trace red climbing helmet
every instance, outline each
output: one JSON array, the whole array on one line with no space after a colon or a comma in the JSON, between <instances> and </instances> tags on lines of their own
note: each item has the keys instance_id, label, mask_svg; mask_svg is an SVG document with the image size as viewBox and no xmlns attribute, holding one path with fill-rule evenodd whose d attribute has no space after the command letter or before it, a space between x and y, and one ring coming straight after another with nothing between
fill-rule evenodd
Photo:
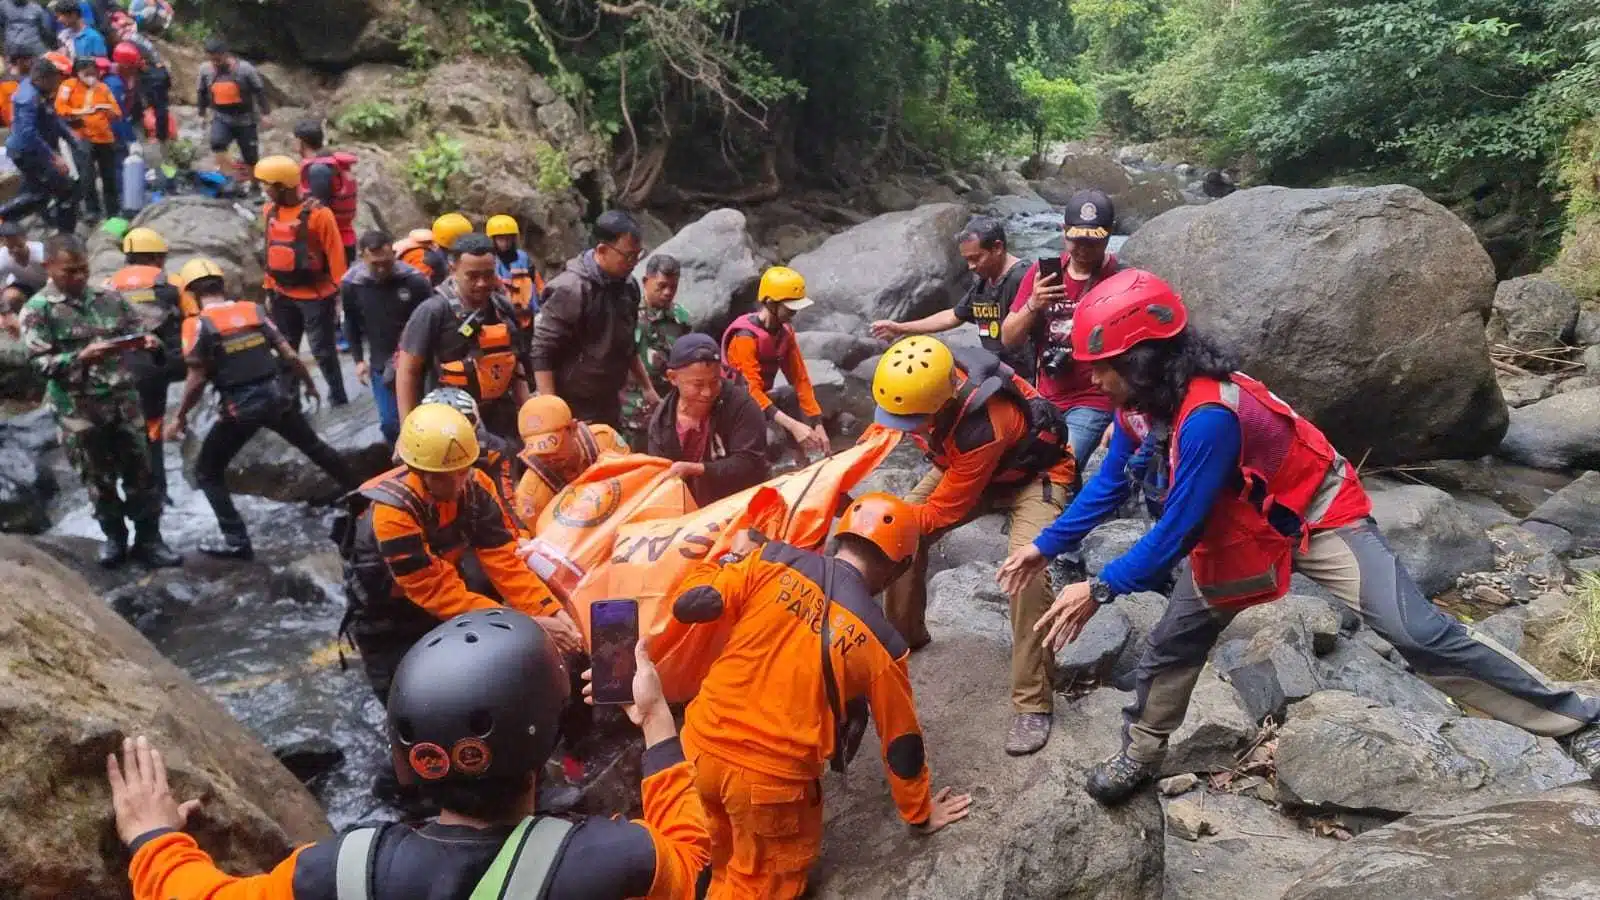
<instances>
[{"instance_id":1,"label":"red climbing helmet","mask_svg":"<svg viewBox=\"0 0 1600 900\"><path fill-rule=\"evenodd\" d=\"M115 63L130 66L140 66L143 61L143 57L138 47L132 43L124 41L117 44L112 51L112 58Z\"/></svg>"},{"instance_id":2,"label":"red climbing helmet","mask_svg":"<svg viewBox=\"0 0 1600 900\"><path fill-rule=\"evenodd\" d=\"M1118 356L1142 341L1171 338L1182 332L1187 324L1188 314L1180 296L1167 282L1147 271L1136 269L1126 269L1100 282L1079 303L1073 317L1072 339L1074 359L1081 361L1095 361Z\"/></svg>"}]
</instances>

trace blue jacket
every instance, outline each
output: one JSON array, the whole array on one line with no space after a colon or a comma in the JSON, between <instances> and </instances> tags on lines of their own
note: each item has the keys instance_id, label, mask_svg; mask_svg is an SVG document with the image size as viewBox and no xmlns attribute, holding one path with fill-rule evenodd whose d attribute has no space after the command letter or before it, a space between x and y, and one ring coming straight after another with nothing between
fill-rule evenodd
<instances>
[{"instance_id":1,"label":"blue jacket","mask_svg":"<svg viewBox=\"0 0 1600 900\"><path fill-rule=\"evenodd\" d=\"M6 150L14 161L44 162L58 153L59 142L68 135L54 112L54 97L42 97L30 79L24 78L13 96L13 118L12 131L6 142Z\"/></svg>"},{"instance_id":2,"label":"blue jacket","mask_svg":"<svg viewBox=\"0 0 1600 900\"><path fill-rule=\"evenodd\" d=\"M118 144L126 146L131 144L135 139L135 133L129 110L127 84L114 70L105 76L104 81L124 114L113 119L111 123L112 130Z\"/></svg>"},{"instance_id":3,"label":"blue jacket","mask_svg":"<svg viewBox=\"0 0 1600 900\"><path fill-rule=\"evenodd\" d=\"M90 24L90 20L86 18L84 26L75 36L64 29L59 32L63 46L70 46L73 59L108 57L110 55L104 37Z\"/></svg>"}]
</instances>

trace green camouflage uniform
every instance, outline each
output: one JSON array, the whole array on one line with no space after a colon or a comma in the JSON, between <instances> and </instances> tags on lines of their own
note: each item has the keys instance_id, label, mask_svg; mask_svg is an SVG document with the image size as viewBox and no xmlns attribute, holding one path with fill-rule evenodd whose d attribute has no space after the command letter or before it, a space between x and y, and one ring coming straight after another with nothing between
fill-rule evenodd
<instances>
[{"instance_id":1,"label":"green camouflage uniform","mask_svg":"<svg viewBox=\"0 0 1600 900\"><path fill-rule=\"evenodd\" d=\"M134 377L125 366L121 354L111 354L91 364L79 361L76 354L93 341L147 332L147 326L133 306L115 291L89 287L82 298L68 298L52 283L25 304L19 318L22 337L32 367L46 379L46 398L55 415L69 460L86 485L97 518L108 538L126 539L125 516L141 528L159 524L160 502L147 452L144 423ZM118 496L119 479L127 499Z\"/></svg>"},{"instance_id":2,"label":"green camouflage uniform","mask_svg":"<svg viewBox=\"0 0 1600 900\"><path fill-rule=\"evenodd\" d=\"M635 338L636 346L658 394L665 395L670 386L665 379L666 362L672 346L677 339L691 331L687 312L675 303L670 309L657 309L646 303L641 305ZM648 426L651 409L645 404L642 390L635 386L630 386L625 395L623 411L624 430L631 449L637 452L646 452Z\"/></svg>"}]
</instances>

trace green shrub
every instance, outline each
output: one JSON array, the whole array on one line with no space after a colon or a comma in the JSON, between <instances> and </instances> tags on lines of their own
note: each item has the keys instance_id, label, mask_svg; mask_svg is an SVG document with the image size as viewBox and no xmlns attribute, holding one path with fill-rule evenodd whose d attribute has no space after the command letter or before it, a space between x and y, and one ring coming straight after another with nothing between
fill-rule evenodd
<instances>
[{"instance_id":1,"label":"green shrub","mask_svg":"<svg viewBox=\"0 0 1600 900\"><path fill-rule=\"evenodd\" d=\"M341 132L357 138L374 138L398 136L404 132L407 118L406 112L394 104L384 100L368 100L353 105L340 112L333 120L334 126Z\"/></svg>"},{"instance_id":2,"label":"green shrub","mask_svg":"<svg viewBox=\"0 0 1600 900\"><path fill-rule=\"evenodd\" d=\"M568 160L564 152L543 141L535 143L533 150L534 156L538 169L536 187L543 193L555 193L563 191L571 187L573 182L568 167Z\"/></svg>"},{"instance_id":3,"label":"green shrub","mask_svg":"<svg viewBox=\"0 0 1600 900\"><path fill-rule=\"evenodd\" d=\"M443 203L450 196L450 184L452 179L469 171L463 145L458 141L441 134L435 134L427 145L412 152L406 166L407 183L412 192L424 198L435 207Z\"/></svg>"}]
</instances>

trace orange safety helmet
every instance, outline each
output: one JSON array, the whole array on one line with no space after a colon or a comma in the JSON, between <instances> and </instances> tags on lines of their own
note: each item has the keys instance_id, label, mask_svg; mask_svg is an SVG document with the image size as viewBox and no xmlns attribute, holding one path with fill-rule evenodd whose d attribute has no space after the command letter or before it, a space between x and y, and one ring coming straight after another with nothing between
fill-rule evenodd
<instances>
[{"instance_id":1,"label":"orange safety helmet","mask_svg":"<svg viewBox=\"0 0 1600 900\"><path fill-rule=\"evenodd\" d=\"M541 394L530 397L522 406L518 415L518 430L527 450L536 455L548 455L560 452L567 445L566 436L574 419L570 407L565 400L556 395Z\"/></svg>"},{"instance_id":2,"label":"orange safety helmet","mask_svg":"<svg viewBox=\"0 0 1600 900\"><path fill-rule=\"evenodd\" d=\"M71 76L73 69L73 63L70 57L65 53L61 51L52 51L44 54L44 58L48 61L64 76Z\"/></svg>"},{"instance_id":3,"label":"orange safety helmet","mask_svg":"<svg viewBox=\"0 0 1600 900\"><path fill-rule=\"evenodd\" d=\"M910 559L916 551L921 537L916 514L912 506L900 498L882 491L864 495L849 507L840 522L837 535L851 535L867 541L875 546L893 563L901 563Z\"/></svg>"}]
</instances>

